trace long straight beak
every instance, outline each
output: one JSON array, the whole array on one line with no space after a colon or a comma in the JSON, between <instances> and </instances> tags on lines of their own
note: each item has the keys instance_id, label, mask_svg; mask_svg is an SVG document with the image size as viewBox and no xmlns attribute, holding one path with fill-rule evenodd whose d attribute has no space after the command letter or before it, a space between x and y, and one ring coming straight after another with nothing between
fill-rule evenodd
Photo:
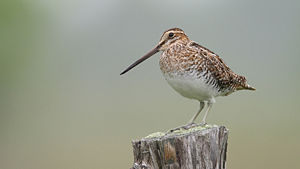
<instances>
[{"instance_id":1,"label":"long straight beak","mask_svg":"<svg viewBox=\"0 0 300 169\"><path fill-rule=\"evenodd\" d=\"M132 64L119 75L121 75L125 74L127 72L142 62L158 52L159 50L159 46L161 45L158 45L142 57Z\"/></svg>"}]
</instances>

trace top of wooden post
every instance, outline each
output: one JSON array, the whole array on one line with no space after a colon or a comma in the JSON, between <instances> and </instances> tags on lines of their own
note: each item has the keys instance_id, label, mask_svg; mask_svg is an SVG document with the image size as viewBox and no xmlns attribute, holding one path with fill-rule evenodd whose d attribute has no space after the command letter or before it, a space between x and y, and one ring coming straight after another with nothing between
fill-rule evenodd
<instances>
[{"instance_id":1,"label":"top of wooden post","mask_svg":"<svg viewBox=\"0 0 300 169\"><path fill-rule=\"evenodd\" d=\"M215 124L208 124L210 125L200 126L202 125L197 125L194 127L187 129L183 129L183 128L176 130L175 130L171 132L170 130L166 132L156 132L152 133L145 137L140 140L141 141L145 141L163 139L179 137L182 137L188 135L194 134L195 132L199 132L203 133L200 135L202 135L205 133L211 132L212 130L220 128L220 127L225 129L227 133L228 129L223 126L213 125ZM134 140L133 141L134 143Z\"/></svg>"},{"instance_id":2,"label":"top of wooden post","mask_svg":"<svg viewBox=\"0 0 300 169\"><path fill-rule=\"evenodd\" d=\"M224 126L211 125L207 125L204 127L198 125L187 130L183 129L176 130L172 132L159 132L153 133L139 140L132 141L134 158L133 169L170 169L168 168L177 169L225 169L228 131Z\"/></svg>"}]
</instances>

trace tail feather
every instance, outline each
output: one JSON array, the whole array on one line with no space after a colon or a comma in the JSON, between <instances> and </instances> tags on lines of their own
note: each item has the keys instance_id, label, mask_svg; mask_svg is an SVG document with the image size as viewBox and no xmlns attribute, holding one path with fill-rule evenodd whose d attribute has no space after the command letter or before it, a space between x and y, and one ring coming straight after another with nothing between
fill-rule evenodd
<instances>
[{"instance_id":1,"label":"tail feather","mask_svg":"<svg viewBox=\"0 0 300 169\"><path fill-rule=\"evenodd\" d=\"M247 84L246 85L237 87L237 90L254 90L252 91L256 90L256 89Z\"/></svg>"},{"instance_id":2,"label":"tail feather","mask_svg":"<svg viewBox=\"0 0 300 169\"><path fill-rule=\"evenodd\" d=\"M249 85L248 85L244 88L247 90L254 90L252 91L257 90Z\"/></svg>"},{"instance_id":3,"label":"tail feather","mask_svg":"<svg viewBox=\"0 0 300 169\"><path fill-rule=\"evenodd\" d=\"M237 85L238 83L236 90L256 90L256 89L252 87L248 84L247 85L247 81L245 77L243 76L236 75L238 76L237 81Z\"/></svg>"}]
</instances>

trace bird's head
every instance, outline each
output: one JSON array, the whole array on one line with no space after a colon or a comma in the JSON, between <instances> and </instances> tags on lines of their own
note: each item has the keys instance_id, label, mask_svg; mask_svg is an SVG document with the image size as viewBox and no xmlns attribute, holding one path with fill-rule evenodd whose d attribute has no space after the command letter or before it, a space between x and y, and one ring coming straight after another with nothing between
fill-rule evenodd
<instances>
[{"instance_id":1,"label":"bird's head","mask_svg":"<svg viewBox=\"0 0 300 169\"><path fill-rule=\"evenodd\" d=\"M182 29L177 28L173 28L168 30L167 30L163 33L161 37L158 45L159 47L159 51L163 51L167 49L173 44L177 42L183 42L181 43L187 42L189 41L188 37L184 32Z\"/></svg>"},{"instance_id":2,"label":"bird's head","mask_svg":"<svg viewBox=\"0 0 300 169\"><path fill-rule=\"evenodd\" d=\"M138 60L132 64L119 75L121 75L127 72L139 64L153 55L160 51L163 51L167 49L173 44L177 42L186 43L189 41L187 34L186 36L183 30L178 28L173 28L168 30L163 33L157 46L156 46L150 51Z\"/></svg>"}]
</instances>

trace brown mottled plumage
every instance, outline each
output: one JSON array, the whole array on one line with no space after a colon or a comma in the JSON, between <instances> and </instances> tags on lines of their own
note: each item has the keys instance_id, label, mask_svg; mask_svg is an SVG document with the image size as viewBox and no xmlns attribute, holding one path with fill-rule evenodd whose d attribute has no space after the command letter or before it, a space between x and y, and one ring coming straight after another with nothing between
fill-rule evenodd
<instances>
[{"instance_id":1,"label":"brown mottled plumage","mask_svg":"<svg viewBox=\"0 0 300 169\"><path fill-rule=\"evenodd\" d=\"M208 107L202 122L204 125L206 117L215 100L214 98L218 96L226 96L236 91L245 89L250 90L256 90L248 85L245 77L235 74L224 62L218 55L206 48L190 40L180 28L173 28L164 32L158 45L146 55L131 65L123 72L120 74L124 74L135 66L159 51L163 51L159 62L162 73L169 84L179 93L185 97L198 100L200 101L200 109L191 120L189 124L193 123L207 101Z\"/></svg>"}]
</instances>

